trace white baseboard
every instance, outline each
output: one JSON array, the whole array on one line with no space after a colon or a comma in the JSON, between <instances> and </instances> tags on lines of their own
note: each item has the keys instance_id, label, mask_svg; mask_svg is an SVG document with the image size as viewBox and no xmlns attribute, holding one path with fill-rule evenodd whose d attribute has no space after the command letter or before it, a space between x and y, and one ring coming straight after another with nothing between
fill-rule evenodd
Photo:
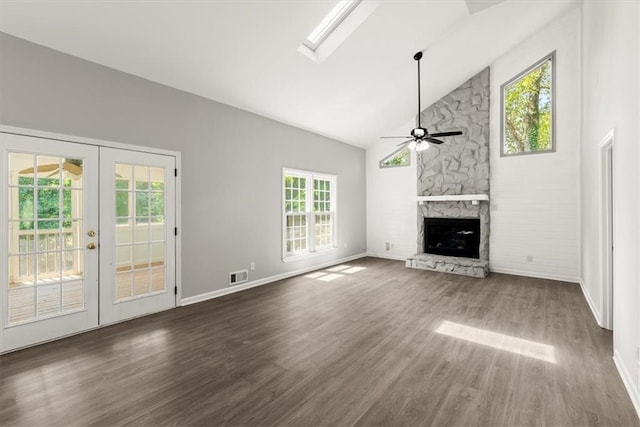
<instances>
[{"instance_id":1,"label":"white baseboard","mask_svg":"<svg viewBox=\"0 0 640 427\"><path fill-rule=\"evenodd\" d=\"M640 418L640 392L634 384L633 378L626 369L624 365L621 361L618 353L614 348L614 353L613 360L625 387L630 397L636 411Z\"/></svg>"},{"instance_id":2,"label":"white baseboard","mask_svg":"<svg viewBox=\"0 0 640 427\"><path fill-rule=\"evenodd\" d=\"M579 283L583 294L594 317L596 322L599 326L604 328L601 315L586 288L583 280L579 278Z\"/></svg>"},{"instance_id":3,"label":"white baseboard","mask_svg":"<svg viewBox=\"0 0 640 427\"><path fill-rule=\"evenodd\" d=\"M272 276L252 281L236 286L232 286L198 295L181 299L179 306L184 306L204 301L256 287L306 273L338 264L351 261L362 258L367 256L366 252L359 254L319 264L301 269Z\"/></svg>"},{"instance_id":4,"label":"white baseboard","mask_svg":"<svg viewBox=\"0 0 640 427\"><path fill-rule=\"evenodd\" d=\"M367 251L366 256L371 257L394 260L402 261L406 261L407 257L407 256L394 255L388 254L383 254L383 255L376 253L372 252L368 252Z\"/></svg>"},{"instance_id":5,"label":"white baseboard","mask_svg":"<svg viewBox=\"0 0 640 427\"><path fill-rule=\"evenodd\" d=\"M580 279L577 277L559 275L518 270L501 268L502 267L492 267L490 264L490 272L491 272L521 276L544 279L560 281L575 283L579 283Z\"/></svg>"}]
</instances>

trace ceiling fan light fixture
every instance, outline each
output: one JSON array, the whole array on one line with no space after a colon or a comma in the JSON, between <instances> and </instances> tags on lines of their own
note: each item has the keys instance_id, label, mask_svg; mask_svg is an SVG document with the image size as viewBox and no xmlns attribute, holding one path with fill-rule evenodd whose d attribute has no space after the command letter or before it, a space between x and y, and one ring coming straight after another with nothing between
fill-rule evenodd
<instances>
[{"instance_id":1,"label":"ceiling fan light fixture","mask_svg":"<svg viewBox=\"0 0 640 427\"><path fill-rule=\"evenodd\" d=\"M416 152L421 152L427 150L429 147L429 143L425 141L420 141L420 142L416 147Z\"/></svg>"},{"instance_id":2,"label":"ceiling fan light fixture","mask_svg":"<svg viewBox=\"0 0 640 427\"><path fill-rule=\"evenodd\" d=\"M417 144L416 140L412 140L408 145L408 147L411 151L412 150L416 149Z\"/></svg>"},{"instance_id":3,"label":"ceiling fan light fixture","mask_svg":"<svg viewBox=\"0 0 640 427\"><path fill-rule=\"evenodd\" d=\"M416 128L411 131L411 135L417 138L420 138L426 135L426 133L425 129L419 127L417 128Z\"/></svg>"}]
</instances>

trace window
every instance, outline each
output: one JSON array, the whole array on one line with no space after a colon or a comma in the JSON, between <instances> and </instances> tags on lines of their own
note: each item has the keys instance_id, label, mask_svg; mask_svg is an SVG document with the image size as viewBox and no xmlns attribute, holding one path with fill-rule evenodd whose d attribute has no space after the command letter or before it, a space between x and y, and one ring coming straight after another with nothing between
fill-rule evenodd
<instances>
[{"instance_id":1,"label":"window","mask_svg":"<svg viewBox=\"0 0 640 427\"><path fill-rule=\"evenodd\" d=\"M403 166L410 166L410 151L408 147L404 147L398 149L380 161L379 166L381 168L385 168Z\"/></svg>"},{"instance_id":2,"label":"window","mask_svg":"<svg viewBox=\"0 0 640 427\"><path fill-rule=\"evenodd\" d=\"M303 42L303 45L312 51L315 51L320 45L342 22L355 8L362 0L340 0L328 14Z\"/></svg>"},{"instance_id":3,"label":"window","mask_svg":"<svg viewBox=\"0 0 640 427\"><path fill-rule=\"evenodd\" d=\"M554 67L555 53L551 53L528 69L503 85L501 89L502 107L502 134L501 155L511 155L546 152L554 151Z\"/></svg>"},{"instance_id":4,"label":"window","mask_svg":"<svg viewBox=\"0 0 640 427\"><path fill-rule=\"evenodd\" d=\"M160 168L122 164L117 165L118 170L116 178L116 224L129 224L132 220L137 225L151 223L164 223L164 170Z\"/></svg>"},{"instance_id":5,"label":"window","mask_svg":"<svg viewBox=\"0 0 640 427\"><path fill-rule=\"evenodd\" d=\"M283 169L283 257L288 258L307 254L334 247L335 239L336 189L336 177L332 175L315 174L310 172L287 169Z\"/></svg>"}]
</instances>

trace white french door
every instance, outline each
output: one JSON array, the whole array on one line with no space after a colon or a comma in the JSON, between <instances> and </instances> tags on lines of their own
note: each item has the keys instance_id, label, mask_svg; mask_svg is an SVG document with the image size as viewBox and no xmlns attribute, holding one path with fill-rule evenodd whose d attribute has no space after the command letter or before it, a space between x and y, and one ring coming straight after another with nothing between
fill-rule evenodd
<instances>
[{"instance_id":1,"label":"white french door","mask_svg":"<svg viewBox=\"0 0 640 427\"><path fill-rule=\"evenodd\" d=\"M2 133L0 141L2 170L2 222L8 238L2 244L2 291L0 295L2 314L1 350L6 351L72 334L98 326L98 252L97 248L98 210L98 147Z\"/></svg>"},{"instance_id":2,"label":"white french door","mask_svg":"<svg viewBox=\"0 0 640 427\"><path fill-rule=\"evenodd\" d=\"M103 325L175 307L176 302L175 289L175 157L6 133L0 134L0 222L2 226L0 252L0 353L70 335Z\"/></svg>"},{"instance_id":3,"label":"white french door","mask_svg":"<svg viewBox=\"0 0 640 427\"><path fill-rule=\"evenodd\" d=\"M100 282L100 318L103 325L175 307L175 212L174 157L106 148L101 148L101 190L102 198L100 218L101 241L100 254L101 267Z\"/></svg>"}]
</instances>

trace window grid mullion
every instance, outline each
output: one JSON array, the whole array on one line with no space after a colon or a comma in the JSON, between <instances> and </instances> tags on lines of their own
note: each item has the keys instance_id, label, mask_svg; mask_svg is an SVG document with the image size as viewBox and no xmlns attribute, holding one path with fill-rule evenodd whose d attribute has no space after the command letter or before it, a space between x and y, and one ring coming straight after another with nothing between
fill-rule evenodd
<instances>
[{"instance_id":1,"label":"window grid mullion","mask_svg":"<svg viewBox=\"0 0 640 427\"><path fill-rule=\"evenodd\" d=\"M314 209L313 205L314 199L314 183L315 179L313 175L309 175L307 178L306 193L306 201L307 209L306 207L307 219L307 246L310 252L315 252L315 227L313 226L314 222Z\"/></svg>"}]
</instances>

